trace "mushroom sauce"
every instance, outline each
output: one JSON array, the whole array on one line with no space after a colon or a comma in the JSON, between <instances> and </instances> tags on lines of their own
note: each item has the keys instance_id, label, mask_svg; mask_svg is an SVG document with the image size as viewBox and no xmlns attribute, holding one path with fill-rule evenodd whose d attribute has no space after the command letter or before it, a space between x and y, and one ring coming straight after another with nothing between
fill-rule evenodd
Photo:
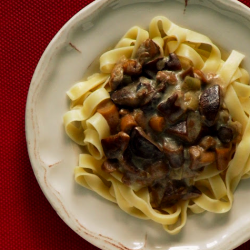
<instances>
[{"instance_id":1,"label":"mushroom sauce","mask_svg":"<svg viewBox=\"0 0 250 250\"><path fill-rule=\"evenodd\" d=\"M109 80L111 101L105 102L100 104L97 111L102 114L109 124L111 136L101 140L106 159L102 166L103 171L110 173L118 170L122 175L122 183L137 189L144 187L148 187L150 194L152 206L158 209L171 206L181 200L193 199L200 196L201 192L194 184L195 178L207 167L215 166L221 172L226 170L235 150L235 144L240 140L241 126L238 122L233 121L223 101L223 90L220 85L220 80L216 76L205 74L200 70L193 68L192 65L182 63L176 54L170 53L168 57L162 57L158 45L148 38L139 48L134 59L123 58L114 66Z\"/></svg>"}]
</instances>

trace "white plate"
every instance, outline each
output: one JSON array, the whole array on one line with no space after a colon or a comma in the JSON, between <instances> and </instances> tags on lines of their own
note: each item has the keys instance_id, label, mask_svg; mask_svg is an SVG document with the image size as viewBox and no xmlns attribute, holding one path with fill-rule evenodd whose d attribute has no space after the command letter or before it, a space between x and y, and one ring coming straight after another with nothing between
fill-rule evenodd
<instances>
[{"instance_id":1,"label":"white plate","mask_svg":"<svg viewBox=\"0 0 250 250\"><path fill-rule=\"evenodd\" d=\"M155 15L164 15L177 24L207 35L220 47L225 51L238 50L247 55L243 65L250 73L250 9L234 0L189 0L187 8L184 14L184 0L100 0L92 3L77 14L62 28L51 42L42 57L36 69L30 86L26 111L26 131L28 150L35 175L45 195L59 215L74 231L93 244L102 249L151 249L187 250L210 249L218 250L232 249L238 246L250 238L250 180L242 181L236 192L233 208L228 214L221 214L204 213L200 215L189 215L187 224L180 234L176 236L170 236L163 230L161 226L151 221L143 221L132 217L123 212L115 205L103 199L97 195L76 184L73 177L73 169L77 164L80 148L67 138L62 121L63 114L68 110L69 102L65 93L73 84L92 72L98 69L93 61L111 46L113 46L130 27L137 25L147 28L150 21Z\"/></svg>"}]
</instances>

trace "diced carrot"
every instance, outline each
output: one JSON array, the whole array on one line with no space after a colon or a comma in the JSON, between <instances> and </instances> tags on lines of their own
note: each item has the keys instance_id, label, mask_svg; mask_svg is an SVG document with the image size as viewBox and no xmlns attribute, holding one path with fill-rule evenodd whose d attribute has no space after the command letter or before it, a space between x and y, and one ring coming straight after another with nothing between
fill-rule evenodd
<instances>
[{"instance_id":1,"label":"diced carrot","mask_svg":"<svg viewBox=\"0 0 250 250\"><path fill-rule=\"evenodd\" d=\"M216 155L217 169L220 170L225 170L228 166L228 164L231 159L231 147L227 148L216 148Z\"/></svg>"},{"instance_id":2,"label":"diced carrot","mask_svg":"<svg viewBox=\"0 0 250 250\"><path fill-rule=\"evenodd\" d=\"M109 125L111 134L113 134L117 132L117 128L119 124L120 120L119 118L119 114L118 110L116 106L112 101L108 101L108 102L101 103L97 108L97 112L99 112L106 120Z\"/></svg>"},{"instance_id":3,"label":"diced carrot","mask_svg":"<svg viewBox=\"0 0 250 250\"><path fill-rule=\"evenodd\" d=\"M129 133L132 129L133 128L137 126L137 123L135 121L133 116L129 114L126 115L121 118L121 122L120 125L121 131L124 131L125 133Z\"/></svg>"},{"instance_id":4,"label":"diced carrot","mask_svg":"<svg viewBox=\"0 0 250 250\"><path fill-rule=\"evenodd\" d=\"M164 128L165 124L165 121L163 117L159 116L153 116L149 121L149 126L154 130L158 132L162 132Z\"/></svg>"}]
</instances>

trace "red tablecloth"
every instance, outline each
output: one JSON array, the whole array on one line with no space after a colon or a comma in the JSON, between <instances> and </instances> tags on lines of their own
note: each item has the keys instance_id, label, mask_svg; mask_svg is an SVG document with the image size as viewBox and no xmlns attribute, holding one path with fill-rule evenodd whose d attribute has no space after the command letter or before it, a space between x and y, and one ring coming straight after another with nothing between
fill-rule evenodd
<instances>
[{"instance_id":1,"label":"red tablecloth","mask_svg":"<svg viewBox=\"0 0 250 250\"><path fill-rule=\"evenodd\" d=\"M9 0L7 1L1 1L1 31L0 29L1 53L0 79L1 95L0 101L1 117L1 134L0 153L1 157L0 198L0 214L1 228L0 249L87 249L96 250L97 248L88 243L70 229L58 216L44 196L35 178L32 170L27 152L25 137L24 122L26 99L30 82L35 69L40 57L50 41L61 27L76 13L93 0L47 0L39 1L35 0L31 1L23 0ZM250 241L236 249L241 250L250 249ZM245 4L250 7L250 0L240 0Z\"/></svg>"}]
</instances>

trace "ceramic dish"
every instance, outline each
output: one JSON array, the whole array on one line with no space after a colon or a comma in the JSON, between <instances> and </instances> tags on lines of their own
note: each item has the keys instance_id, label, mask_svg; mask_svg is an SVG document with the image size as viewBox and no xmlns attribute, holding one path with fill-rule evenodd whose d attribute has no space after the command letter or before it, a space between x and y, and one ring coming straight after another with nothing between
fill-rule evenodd
<instances>
[{"instance_id":1,"label":"ceramic dish","mask_svg":"<svg viewBox=\"0 0 250 250\"><path fill-rule=\"evenodd\" d=\"M94 245L102 249L142 249L146 250L159 249L169 250L232 249L238 246L250 238L250 180L245 180L241 182L235 194L235 200L232 210L225 214L213 214L208 212L198 215L189 215L187 223L181 233L175 236L168 235L161 226L151 221L144 221L131 217L119 209L116 205L105 200L94 193L76 184L73 177L73 169L77 164L80 148L67 137L62 122L62 116L68 110L69 104L66 91L76 82L97 70L96 58L109 48L113 46L130 27L137 25L146 28L152 18L157 15L164 15L177 24L204 34L212 39L215 44L222 48L225 54L233 49L241 51L246 57L243 65L250 73L250 52L249 48L250 34L250 9L234 0L189 0L185 10L185 0L98 0L89 5L72 18L57 34L44 53L36 69L30 86L26 111L26 131L28 150L35 175L45 195L59 215L75 232Z\"/></svg>"}]
</instances>

